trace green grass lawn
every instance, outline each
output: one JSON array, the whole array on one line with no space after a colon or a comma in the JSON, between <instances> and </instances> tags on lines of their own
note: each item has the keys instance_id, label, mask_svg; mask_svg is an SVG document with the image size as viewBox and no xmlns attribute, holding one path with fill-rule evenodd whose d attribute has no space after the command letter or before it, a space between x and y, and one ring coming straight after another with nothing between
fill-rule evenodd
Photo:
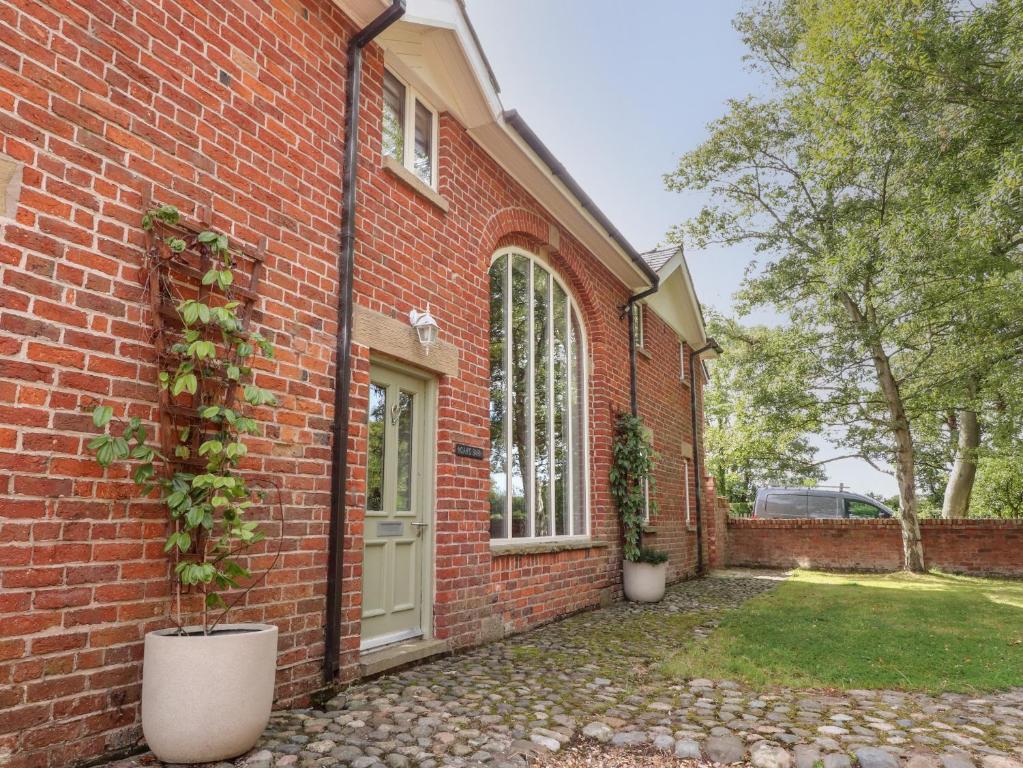
<instances>
[{"instance_id":1,"label":"green grass lawn","mask_svg":"<svg viewBox=\"0 0 1023 768\"><path fill-rule=\"evenodd\" d=\"M976 692L1023 686L1023 582L929 574L852 575L799 571L773 591L754 599L724 616L722 623L706 642L695 643L662 663L662 670L673 676L742 680L752 685L833 688L893 688L910 690Z\"/></svg>"}]
</instances>

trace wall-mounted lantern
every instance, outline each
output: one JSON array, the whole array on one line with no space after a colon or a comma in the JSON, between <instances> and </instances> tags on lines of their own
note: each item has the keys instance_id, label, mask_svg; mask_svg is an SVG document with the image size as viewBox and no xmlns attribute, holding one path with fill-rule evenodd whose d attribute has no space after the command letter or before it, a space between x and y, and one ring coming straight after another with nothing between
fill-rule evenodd
<instances>
[{"instance_id":1,"label":"wall-mounted lantern","mask_svg":"<svg viewBox=\"0 0 1023 768\"><path fill-rule=\"evenodd\" d=\"M411 325L416 331L420 343L424 349L424 353L428 355L432 346L438 339L439 328L438 324L429 311L429 305L427 304L426 310L422 312L415 310L410 311L409 316L409 320Z\"/></svg>"}]
</instances>

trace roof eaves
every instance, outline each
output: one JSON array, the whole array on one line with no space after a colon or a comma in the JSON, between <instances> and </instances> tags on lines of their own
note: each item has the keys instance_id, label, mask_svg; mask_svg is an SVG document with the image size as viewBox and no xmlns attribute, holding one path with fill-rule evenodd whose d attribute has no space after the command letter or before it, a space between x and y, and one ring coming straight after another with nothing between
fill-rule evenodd
<instances>
[{"instance_id":1,"label":"roof eaves","mask_svg":"<svg viewBox=\"0 0 1023 768\"><path fill-rule=\"evenodd\" d=\"M605 229L607 234L626 254L653 287L659 283L658 275L612 223L535 133L515 110L505 110L502 115L505 122L516 131L529 147L564 185L586 211Z\"/></svg>"}]
</instances>

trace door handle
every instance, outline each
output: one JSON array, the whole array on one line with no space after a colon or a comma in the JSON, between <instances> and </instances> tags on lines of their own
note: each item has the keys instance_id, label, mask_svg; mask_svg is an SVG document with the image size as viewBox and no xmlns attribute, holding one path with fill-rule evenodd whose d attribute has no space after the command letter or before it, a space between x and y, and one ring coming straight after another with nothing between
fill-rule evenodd
<instances>
[{"instance_id":1,"label":"door handle","mask_svg":"<svg viewBox=\"0 0 1023 768\"><path fill-rule=\"evenodd\" d=\"M414 522L409 524L417 529L417 536L421 536L425 528L429 527L429 523L421 522Z\"/></svg>"}]
</instances>

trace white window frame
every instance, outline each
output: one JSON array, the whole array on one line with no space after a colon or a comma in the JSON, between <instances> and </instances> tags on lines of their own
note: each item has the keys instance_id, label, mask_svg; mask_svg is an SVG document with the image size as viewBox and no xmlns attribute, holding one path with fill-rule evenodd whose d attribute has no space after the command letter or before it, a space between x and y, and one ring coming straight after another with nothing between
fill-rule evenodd
<instances>
[{"instance_id":1,"label":"white window frame","mask_svg":"<svg viewBox=\"0 0 1023 768\"><path fill-rule=\"evenodd\" d=\"M527 537L511 537L511 527L513 496L511 483L512 441L511 429L505 428L505 454L507 462L506 518L508 522L508 536L500 538L490 537L491 544L503 545L577 540L585 541L590 539L592 525L590 503L589 428L589 347L583 317L571 291L550 264L537 255L518 247L504 247L493 253L490 265L507 255L504 317L506 346L505 370L508 371L512 334L512 311L511 270L514 256L526 257L531 263L527 293L532 298L534 290L534 268L539 267L549 274L548 289L549 306L553 306L553 287L556 282L565 293L569 325L573 314L579 319L579 340L583 353L580 358L582 413L583 422L580 430L584 497L583 502L584 531L574 532L575 479L571 471L573 409L569 406L568 435L568 464L566 522L570 532L566 534L535 535L535 503L536 482L530 483L529 514L529 529L534 535ZM534 423L534 354L529 355L529 384L528 403L530 423ZM529 301L529 350L535 349L533 314L533 298ZM529 439L526 466L534 467L535 439ZM552 428L549 448L552 468L551 499L554 499L553 464L553 432ZM575 353L569 332L567 342L568 346L566 358L569 362ZM505 419L510 418L511 393L507 393ZM548 366L548 389L552 388L553 366ZM569 398L575 383L571 377L571 365L569 364ZM553 398L548 415L548 423L553 425ZM554 506L551 502L551 527L555 527ZM553 333L548 333L549 349L553 351ZM548 312L548 322L553 324L553 312ZM510 387L511 377L506 375Z\"/></svg>"},{"instance_id":2,"label":"white window frame","mask_svg":"<svg viewBox=\"0 0 1023 768\"><path fill-rule=\"evenodd\" d=\"M685 524L687 529L691 530L695 527L692 518L692 511L690 493L690 482L691 472L690 468L692 461L689 457L683 457L683 493L685 517Z\"/></svg>"},{"instance_id":3,"label":"white window frame","mask_svg":"<svg viewBox=\"0 0 1023 768\"><path fill-rule=\"evenodd\" d=\"M405 89L404 121L403 130L403 156L401 163L404 168L414 175L417 180L435 190L438 190L438 175L439 117L437 111L426 97L412 86L407 79L390 66L385 66L386 72L396 79ZM428 183L422 180L415 171L415 105L418 100L431 114L431 181Z\"/></svg>"},{"instance_id":4,"label":"white window frame","mask_svg":"<svg viewBox=\"0 0 1023 768\"><path fill-rule=\"evenodd\" d=\"M684 341L680 339L680 379L683 383L687 383L686 367L686 345Z\"/></svg>"}]
</instances>

